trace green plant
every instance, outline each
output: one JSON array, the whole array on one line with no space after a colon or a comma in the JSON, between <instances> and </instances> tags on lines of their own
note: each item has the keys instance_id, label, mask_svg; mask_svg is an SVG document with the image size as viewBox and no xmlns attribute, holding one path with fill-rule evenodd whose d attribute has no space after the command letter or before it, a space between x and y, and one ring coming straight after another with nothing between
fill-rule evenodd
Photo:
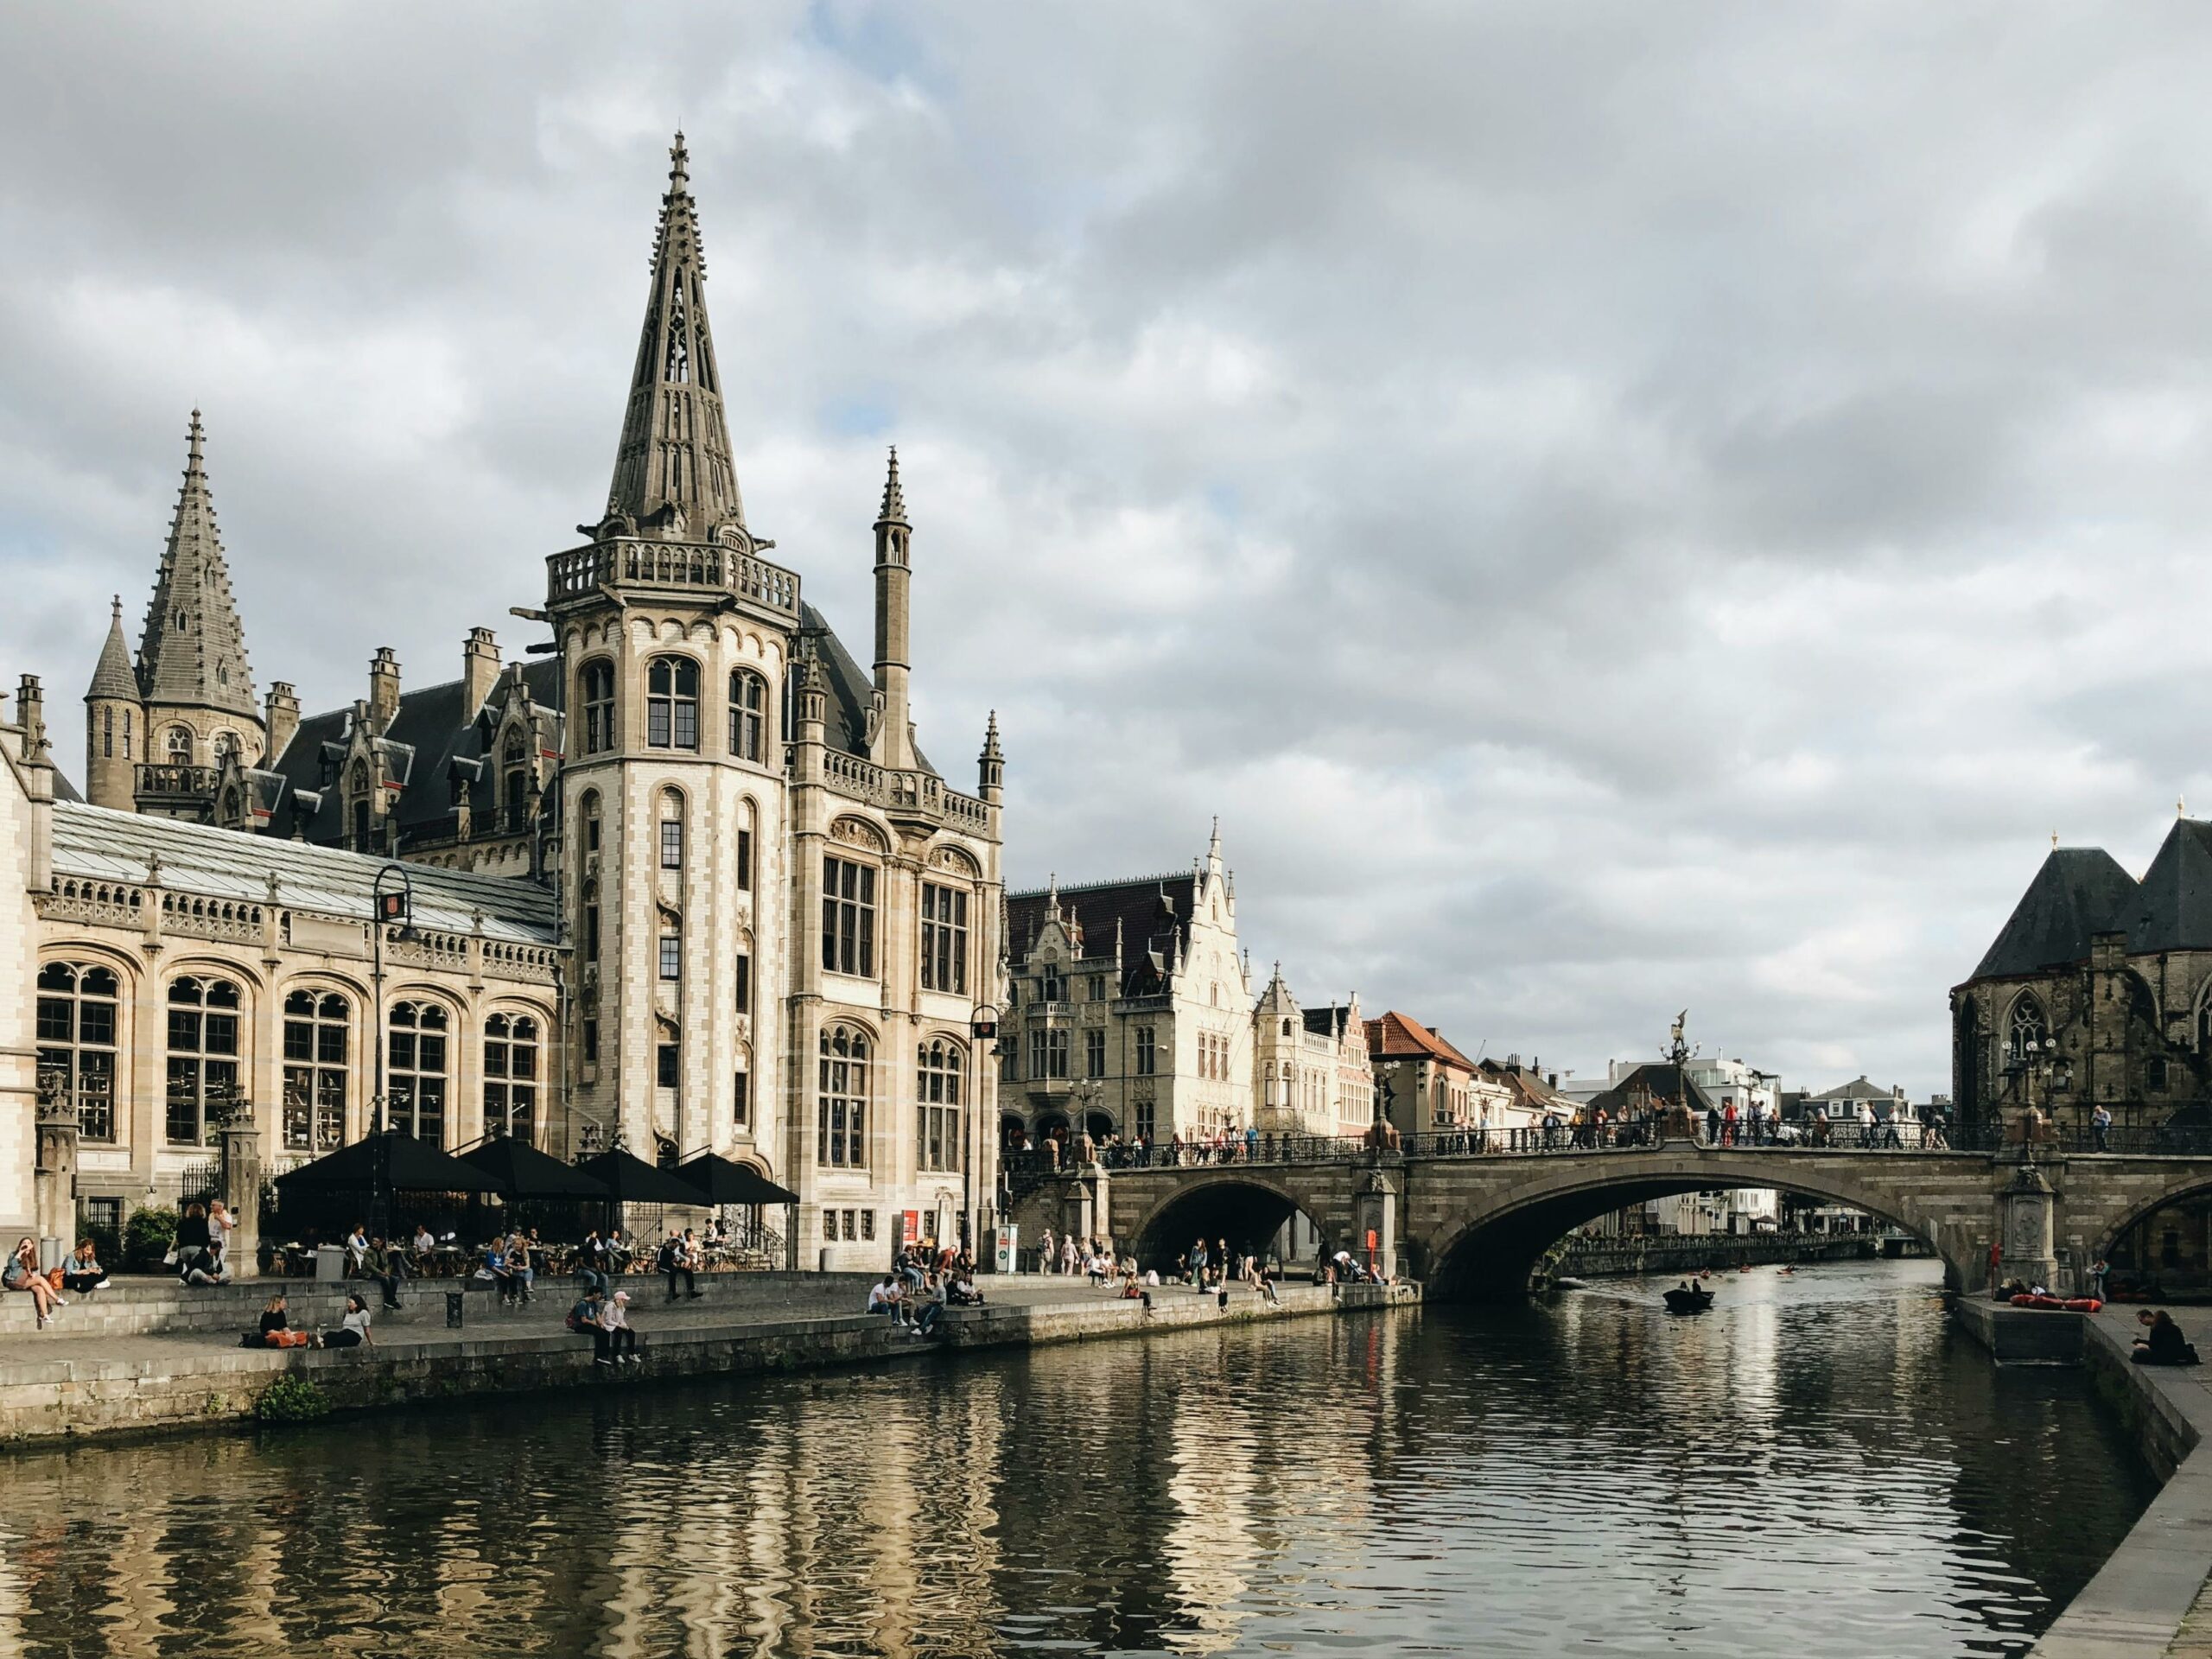
<instances>
[{"instance_id":1,"label":"green plant","mask_svg":"<svg viewBox=\"0 0 2212 1659\"><path fill-rule=\"evenodd\" d=\"M175 1240L178 1222L177 1211L170 1207L142 1207L130 1212L124 1229L122 1266L127 1270L156 1269Z\"/></svg>"},{"instance_id":2,"label":"green plant","mask_svg":"<svg viewBox=\"0 0 2212 1659\"><path fill-rule=\"evenodd\" d=\"M328 1398L311 1378L288 1374L277 1376L255 1402L255 1416L264 1422L299 1422L311 1421L326 1415L331 1408Z\"/></svg>"}]
</instances>

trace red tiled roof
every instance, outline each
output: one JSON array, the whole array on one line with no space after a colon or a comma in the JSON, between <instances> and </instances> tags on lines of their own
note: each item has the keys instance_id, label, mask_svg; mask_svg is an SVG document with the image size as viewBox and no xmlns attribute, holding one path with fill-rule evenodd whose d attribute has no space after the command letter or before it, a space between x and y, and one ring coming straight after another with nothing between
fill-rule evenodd
<instances>
[{"instance_id":1,"label":"red tiled roof","mask_svg":"<svg viewBox=\"0 0 2212 1659\"><path fill-rule=\"evenodd\" d=\"M1474 1064L1439 1034L1403 1014L1391 1010L1378 1019L1367 1020L1366 1028L1370 1056L1378 1058L1433 1058L1473 1072Z\"/></svg>"}]
</instances>

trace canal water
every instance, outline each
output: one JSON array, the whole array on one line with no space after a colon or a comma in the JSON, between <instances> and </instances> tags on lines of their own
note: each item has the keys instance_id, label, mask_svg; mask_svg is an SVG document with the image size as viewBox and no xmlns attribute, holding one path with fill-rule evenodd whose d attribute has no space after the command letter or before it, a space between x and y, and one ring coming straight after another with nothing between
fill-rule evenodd
<instances>
[{"instance_id":1,"label":"canal water","mask_svg":"<svg viewBox=\"0 0 2212 1659\"><path fill-rule=\"evenodd\" d=\"M622 1386L344 1423L11 1456L0 1464L0 1653L54 1656L392 1654L441 1659L501 1655L1501 1654L1908 1656L2021 1652L2100 1563L2151 1497L2154 1483L2075 1373L1999 1371L1944 1321L1931 1264L1907 1262L1728 1274L1712 1314L1670 1319L1654 1281L1614 1281L1542 1305L1285 1324L995 1356L928 1355L880 1369L651 1389Z\"/></svg>"}]
</instances>

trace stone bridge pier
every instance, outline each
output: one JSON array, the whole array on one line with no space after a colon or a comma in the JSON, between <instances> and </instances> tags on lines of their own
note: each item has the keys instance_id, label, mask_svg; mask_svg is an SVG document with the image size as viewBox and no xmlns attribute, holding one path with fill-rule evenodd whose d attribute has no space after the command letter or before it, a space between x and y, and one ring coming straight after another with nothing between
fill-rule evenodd
<instances>
[{"instance_id":1,"label":"stone bridge pier","mask_svg":"<svg viewBox=\"0 0 2212 1659\"><path fill-rule=\"evenodd\" d=\"M1294 1212L1305 1215L1327 1243L1364 1255L1370 1231L1395 1236L1398 1269L1440 1295L1517 1296L1545 1250L1573 1228L1619 1208L1686 1192L1769 1187L1864 1210L1927 1241L1943 1264L1947 1286L1964 1292L1988 1287L1990 1245L2000 1242L2004 1275L2073 1288L2087 1267L2135 1222L2163 1204L2212 1189L2212 1157L2111 1155L2040 1156L1960 1152L1710 1147L1673 1141L1656 1147L1477 1156L1350 1153L1338 1161L1234 1163L1114 1170L1100 1203L1114 1237L1147 1267L1168 1268L1198 1236L1250 1249L1263 1245Z\"/></svg>"}]
</instances>

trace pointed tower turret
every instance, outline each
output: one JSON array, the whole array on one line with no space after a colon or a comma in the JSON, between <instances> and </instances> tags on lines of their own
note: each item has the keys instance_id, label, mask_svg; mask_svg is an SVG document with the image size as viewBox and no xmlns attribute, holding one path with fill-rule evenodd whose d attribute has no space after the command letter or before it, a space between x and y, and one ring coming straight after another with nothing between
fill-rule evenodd
<instances>
[{"instance_id":1,"label":"pointed tower turret","mask_svg":"<svg viewBox=\"0 0 2212 1659\"><path fill-rule=\"evenodd\" d=\"M890 452L887 480L874 534L875 611L874 681L876 720L870 758L888 768L908 769L917 765L911 724L909 632L911 572L909 556L912 526L908 523L894 447Z\"/></svg>"},{"instance_id":2,"label":"pointed tower turret","mask_svg":"<svg viewBox=\"0 0 2212 1659\"><path fill-rule=\"evenodd\" d=\"M203 462L203 430L198 410L191 416L187 468L140 644L137 668L150 728L172 727L188 734L174 755L156 744L149 728L144 759L210 766L216 741L225 732L245 745L251 759L260 753L261 717Z\"/></svg>"},{"instance_id":3,"label":"pointed tower turret","mask_svg":"<svg viewBox=\"0 0 2212 1659\"><path fill-rule=\"evenodd\" d=\"M123 810L132 810L136 758L144 719L141 692L122 623L120 595L112 599L111 625L86 696L86 798L92 804Z\"/></svg>"},{"instance_id":4,"label":"pointed tower turret","mask_svg":"<svg viewBox=\"0 0 2212 1659\"><path fill-rule=\"evenodd\" d=\"M1002 798L1005 763L994 709L989 712L984 744L979 756L979 797L988 804L997 805Z\"/></svg>"},{"instance_id":5,"label":"pointed tower turret","mask_svg":"<svg viewBox=\"0 0 2212 1659\"><path fill-rule=\"evenodd\" d=\"M689 188L688 153L680 130L671 150L671 167L652 257L652 283L608 502L608 515L673 537L708 542L725 525L743 526L743 510L734 467L703 291L704 264L696 207Z\"/></svg>"}]
</instances>

